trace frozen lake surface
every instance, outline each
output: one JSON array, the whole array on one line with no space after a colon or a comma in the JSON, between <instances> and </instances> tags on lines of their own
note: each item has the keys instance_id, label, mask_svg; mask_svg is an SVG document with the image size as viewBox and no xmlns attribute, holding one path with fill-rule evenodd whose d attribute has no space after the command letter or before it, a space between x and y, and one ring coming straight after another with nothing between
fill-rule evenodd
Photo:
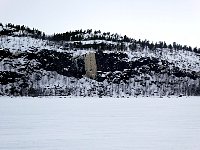
<instances>
[{"instance_id":1,"label":"frozen lake surface","mask_svg":"<svg viewBox=\"0 0 200 150\"><path fill-rule=\"evenodd\" d=\"M200 150L200 97L180 98L134 98L126 99L104 98L100 99L96 98L25 98L16 98L0 97L0 150Z\"/></svg>"}]
</instances>

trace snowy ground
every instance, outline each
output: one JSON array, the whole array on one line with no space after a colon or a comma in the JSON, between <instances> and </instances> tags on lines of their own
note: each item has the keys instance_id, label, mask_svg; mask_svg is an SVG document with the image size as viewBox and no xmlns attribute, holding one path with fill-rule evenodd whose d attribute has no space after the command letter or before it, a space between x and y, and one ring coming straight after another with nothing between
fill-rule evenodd
<instances>
[{"instance_id":1,"label":"snowy ground","mask_svg":"<svg viewBox=\"0 0 200 150\"><path fill-rule=\"evenodd\" d=\"M0 97L0 150L200 150L200 97L180 98L135 98L125 99L103 98L102 99L92 98L10 98Z\"/></svg>"}]
</instances>

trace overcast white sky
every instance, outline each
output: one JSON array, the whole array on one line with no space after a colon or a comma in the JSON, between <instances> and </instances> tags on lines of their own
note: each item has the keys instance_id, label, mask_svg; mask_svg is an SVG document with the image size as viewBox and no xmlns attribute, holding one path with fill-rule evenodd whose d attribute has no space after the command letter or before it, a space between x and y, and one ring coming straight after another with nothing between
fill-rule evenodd
<instances>
[{"instance_id":1,"label":"overcast white sky","mask_svg":"<svg viewBox=\"0 0 200 150\"><path fill-rule=\"evenodd\" d=\"M0 0L0 22L5 23L23 24L32 28L33 27L43 31L48 34L63 32L76 29L90 29L99 30L106 32L116 33L129 36L136 39L147 39L151 41L165 41L168 43L176 42L184 45L185 44L195 47L196 46L200 47L200 0Z\"/></svg>"}]
</instances>

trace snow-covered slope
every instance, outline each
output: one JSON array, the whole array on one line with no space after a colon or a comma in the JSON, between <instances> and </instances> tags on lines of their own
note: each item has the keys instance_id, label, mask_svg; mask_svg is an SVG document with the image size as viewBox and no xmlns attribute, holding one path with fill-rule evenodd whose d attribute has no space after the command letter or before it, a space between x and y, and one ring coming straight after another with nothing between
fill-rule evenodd
<instances>
[{"instance_id":1,"label":"snow-covered slope","mask_svg":"<svg viewBox=\"0 0 200 150\"><path fill-rule=\"evenodd\" d=\"M125 53L128 55L129 59L134 61L138 59L138 58L145 57L151 57L158 58L161 60L167 60L168 62L173 64L173 65L182 69L190 70L191 71L195 71L199 72L200 70L200 54L197 54L197 53L184 50L170 50L166 48L164 49L160 49L153 51L147 49L140 51L126 51Z\"/></svg>"},{"instance_id":2,"label":"snow-covered slope","mask_svg":"<svg viewBox=\"0 0 200 150\"><path fill-rule=\"evenodd\" d=\"M48 41L46 40L38 39L30 37L19 37L7 36L3 36L1 37L0 38L0 47L5 49L9 49L11 52L15 52L19 50L20 51L26 51L40 49L48 49L50 50L56 47L48 45Z\"/></svg>"},{"instance_id":3,"label":"snow-covered slope","mask_svg":"<svg viewBox=\"0 0 200 150\"><path fill-rule=\"evenodd\" d=\"M170 50L166 48L166 49L152 51L148 49L135 51L128 50L126 51L119 51L128 55L128 61L134 61L142 57L153 57L158 58L161 60L166 60L171 63L172 63L177 67L181 67L179 68L188 70L192 71L196 71L199 72L200 70L200 54L197 54L197 53L184 50ZM63 52L66 50L63 50L61 45L47 40L37 39L29 37L22 37L2 36L4 37L0 37L0 48L3 49L9 49L9 51L14 53L17 51L29 51L46 49L51 50L55 50L59 52ZM83 50L77 49L75 50L70 50L69 52L73 54L73 56L77 56L86 54L87 53L94 52L94 50ZM112 51L105 51L105 53L112 53ZM92 43L95 41L88 41ZM87 43L83 41L82 43ZM101 41L104 42L106 41Z\"/></svg>"}]
</instances>

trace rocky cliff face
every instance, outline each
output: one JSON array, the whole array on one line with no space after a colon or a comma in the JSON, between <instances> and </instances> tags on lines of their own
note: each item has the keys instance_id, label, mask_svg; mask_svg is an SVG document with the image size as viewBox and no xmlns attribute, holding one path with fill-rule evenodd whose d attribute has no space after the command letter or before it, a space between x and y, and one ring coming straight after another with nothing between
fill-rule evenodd
<instances>
[{"instance_id":1,"label":"rocky cliff face","mask_svg":"<svg viewBox=\"0 0 200 150\"><path fill-rule=\"evenodd\" d=\"M85 60L84 58L85 65L86 77L94 79L96 79L97 73L97 67L95 53L93 52L89 52L91 53L87 53L85 56Z\"/></svg>"}]
</instances>

